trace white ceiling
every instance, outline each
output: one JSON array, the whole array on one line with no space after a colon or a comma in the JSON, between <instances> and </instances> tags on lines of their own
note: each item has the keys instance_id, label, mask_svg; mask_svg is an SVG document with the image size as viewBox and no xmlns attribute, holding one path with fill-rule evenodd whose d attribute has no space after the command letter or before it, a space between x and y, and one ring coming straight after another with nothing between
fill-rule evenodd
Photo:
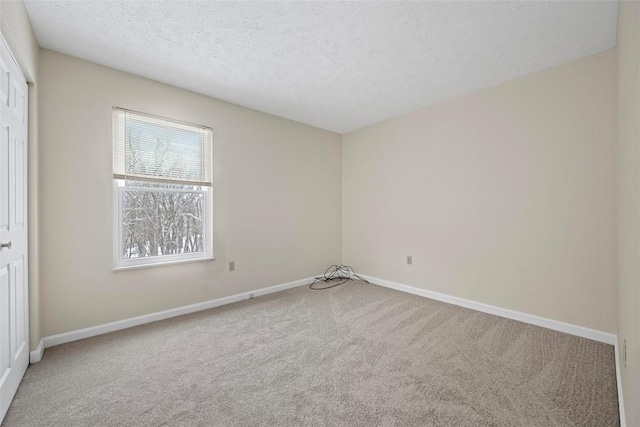
<instances>
[{"instance_id":1,"label":"white ceiling","mask_svg":"<svg viewBox=\"0 0 640 427\"><path fill-rule=\"evenodd\" d=\"M26 5L41 46L111 67L283 117L342 133L423 107L446 99L613 47L616 39L617 1L584 2L544 1L522 2L287 2L129 0L111 1L45 1L27 0Z\"/></svg>"}]
</instances>

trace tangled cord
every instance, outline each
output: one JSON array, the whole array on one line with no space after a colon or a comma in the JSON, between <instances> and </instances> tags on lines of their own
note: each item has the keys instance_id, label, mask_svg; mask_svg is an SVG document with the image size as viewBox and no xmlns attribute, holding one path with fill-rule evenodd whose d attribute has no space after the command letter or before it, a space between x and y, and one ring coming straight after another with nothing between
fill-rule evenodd
<instances>
[{"instance_id":1,"label":"tangled cord","mask_svg":"<svg viewBox=\"0 0 640 427\"><path fill-rule=\"evenodd\" d=\"M308 287L313 290L323 290L339 286L349 281L354 277L364 282L369 283L366 279L364 279L355 273L354 269L350 266L340 265L331 265L325 272L323 276L315 277L314 282ZM315 284L319 282L329 283L330 282L339 281L331 285L319 287L314 287Z\"/></svg>"}]
</instances>

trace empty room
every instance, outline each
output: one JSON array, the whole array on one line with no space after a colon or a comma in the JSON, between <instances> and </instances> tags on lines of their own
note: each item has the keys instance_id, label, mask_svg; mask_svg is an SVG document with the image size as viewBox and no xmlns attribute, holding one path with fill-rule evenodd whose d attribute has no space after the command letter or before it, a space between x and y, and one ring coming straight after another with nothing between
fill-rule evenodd
<instances>
[{"instance_id":1,"label":"empty room","mask_svg":"<svg viewBox=\"0 0 640 427\"><path fill-rule=\"evenodd\" d=\"M0 0L0 423L1 427L242 426L541 426L640 426L640 1L270 1L144 0Z\"/></svg>"}]
</instances>

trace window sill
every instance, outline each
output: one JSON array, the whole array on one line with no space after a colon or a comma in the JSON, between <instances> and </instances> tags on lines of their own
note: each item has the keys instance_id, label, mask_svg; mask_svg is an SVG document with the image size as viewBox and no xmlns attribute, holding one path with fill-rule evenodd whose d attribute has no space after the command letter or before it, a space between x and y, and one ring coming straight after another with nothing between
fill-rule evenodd
<instances>
[{"instance_id":1,"label":"window sill","mask_svg":"<svg viewBox=\"0 0 640 427\"><path fill-rule=\"evenodd\" d=\"M113 267L112 271L116 272L119 271L131 270L135 269L148 268L164 266L179 264L188 263L198 262L209 261L215 260L215 256L210 256L208 257L204 257L188 259L162 261L149 263L139 264L126 265Z\"/></svg>"}]
</instances>

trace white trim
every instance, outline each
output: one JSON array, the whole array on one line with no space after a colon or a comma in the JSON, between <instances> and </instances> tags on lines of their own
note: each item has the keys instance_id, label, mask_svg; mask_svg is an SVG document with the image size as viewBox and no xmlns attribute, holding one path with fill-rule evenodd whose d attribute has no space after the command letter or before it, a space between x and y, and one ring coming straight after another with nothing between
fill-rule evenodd
<instances>
[{"instance_id":1,"label":"white trim","mask_svg":"<svg viewBox=\"0 0 640 427\"><path fill-rule=\"evenodd\" d=\"M577 336L613 345L617 343L617 335L576 325L537 316L503 308L431 291L359 274L363 278L374 284L385 287L409 293L460 306L486 313L539 326Z\"/></svg>"},{"instance_id":2,"label":"white trim","mask_svg":"<svg viewBox=\"0 0 640 427\"><path fill-rule=\"evenodd\" d=\"M615 363L616 373L617 387L619 407L620 419L620 427L626 427L626 418L624 406L623 389L622 385L621 372L620 356L618 342L616 339L615 348Z\"/></svg>"},{"instance_id":3,"label":"white trim","mask_svg":"<svg viewBox=\"0 0 640 427\"><path fill-rule=\"evenodd\" d=\"M116 331L140 325L201 311L237 302L304 285L310 284L315 278L311 277L295 281L221 298L149 314L87 328L63 333L43 338L40 342L37 349L31 352L31 363L36 363L41 360L44 349L54 346Z\"/></svg>"},{"instance_id":4,"label":"white trim","mask_svg":"<svg viewBox=\"0 0 640 427\"><path fill-rule=\"evenodd\" d=\"M620 427L626 427L627 423L624 411L624 398L622 394L622 378L617 335L550 319L495 306L435 292L385 280L359 274L362 278L367 280L372 284L448 303L494 315L530 324L576 336L613 345L616 365L616 382L618 386L618 403L620 414Z\"/></svg>"},{"instance_id":5,"label":"white trim","mask_svg":"<svg viewBox=\"0 0 640 427\"><path fill-rule=\"evenodd\" d=\"M209 257L205 256L201 257L188 258L184 259L176 259L164 260L165 257L169 257L172 255L168 255L164 257L157 257L158 258L162 258L162 261L152 263L136 264L113 267L112 271L116 272L121 271L144 268L155 267L187 263L206 261L212 261L216 259L214 256Z\"/></svg>"},{"instance_id":6,"label":"white trim","mask_svg":"<svg viewBox=\"0 0 640 427\"><path fill-rule=\"evenodd\" d=\"M44 338L40 340L36 349L30 352L30 364L32 364L40 362L42 358L44 351Z\"/></svg>"},{"instance_id":7,"label":"white trim","mask_svg":"<svg viewBox=\"0 0 640 427\"><path fill-rule=\"evenodd\" d=\"M464 307L478 311L551 329L573 335L609 344L614 346L614 351L620 422L620 427L626 427L626 419L624 407L623 389L621 378L621 369L617 335L576 325L515 311L440 293L397 283L360 274L358 275L373 284L428 298Z\"/></svg>"},{"instance_id":8,"label":"white trim","mask_svg":"<svg viewBox=\"0 0 640 427\"><path fill-rule=\"evenodd\" d=\"M616 375L620 417L620 427L626 427L619 349L616 335L574 325L485 304L397 283L360 274L359 276L373 284L417 295L503 317L523 322L614 345ZM311 283L315 277L286 283L226 297L132 318L97 326L51 336L41 339L36 349L30 352L30 364L41 362L45 348L140 325L204 310L300 286Z\"/></svg>"}]
</instances>

